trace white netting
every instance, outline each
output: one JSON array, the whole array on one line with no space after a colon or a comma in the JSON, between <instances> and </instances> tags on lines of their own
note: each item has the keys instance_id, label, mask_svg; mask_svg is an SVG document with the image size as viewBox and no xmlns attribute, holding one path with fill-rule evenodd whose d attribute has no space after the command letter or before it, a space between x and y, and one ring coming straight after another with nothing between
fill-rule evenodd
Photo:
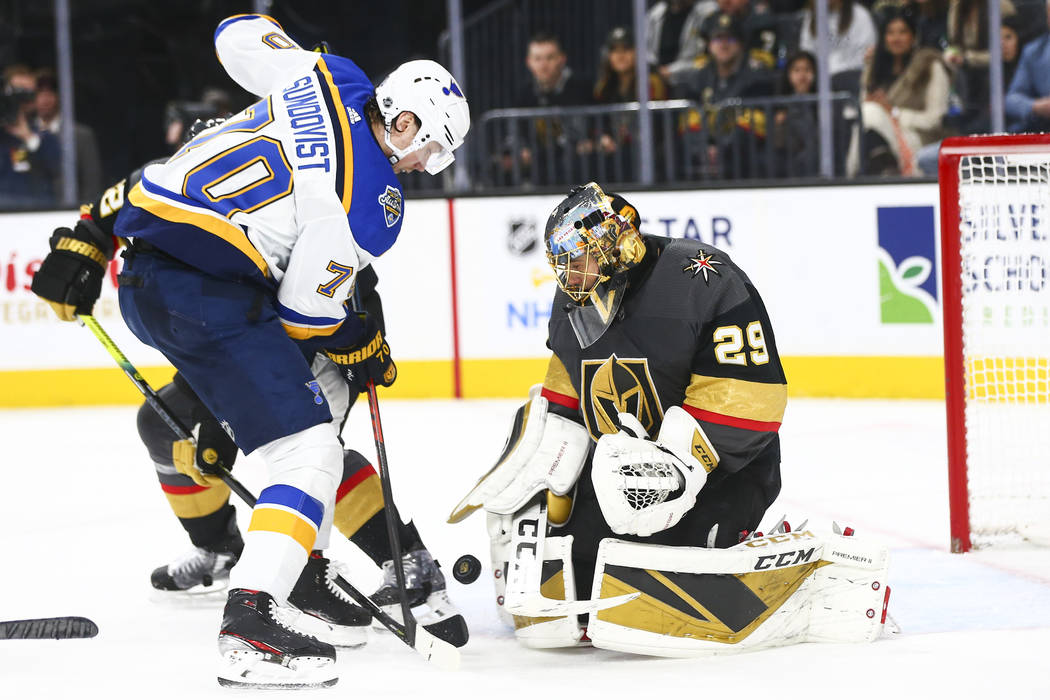
<instances>
[{"instance_id":1,"label":"white netting","mask_svg":"<svg viewBox=\"0 0 1050 700\"><path fill-rule=\"evenodd\" d=\"M663 503L673 491L680 487L679 473L670 464L645 462L620 466L619 472L623 478L621 489L629 506L635 510L642 510Z\"/></svg>"},{"instance_id":2,"label":"white netting","mask_svg":"<svg viewBox=\"0 0 1050 700\"><path fill-rule=\"evenodd\" d=\"M971 536L976 547L1001 539L1050 532L1050 278L1050 152L1017 156L964 156L960 161L960 217L963 325L962 329L966 395L967 474L970 499Z\"/></svg>"}]
</instances>

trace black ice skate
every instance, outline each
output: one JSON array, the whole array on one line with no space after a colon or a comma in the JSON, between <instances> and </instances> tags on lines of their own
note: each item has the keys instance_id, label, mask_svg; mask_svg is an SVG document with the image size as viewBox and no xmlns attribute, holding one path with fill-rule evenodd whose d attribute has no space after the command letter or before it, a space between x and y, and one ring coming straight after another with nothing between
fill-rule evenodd
<instances>
[{"instance_id":1,"label":"black ice skate","mask_svg":"<svg viewBox=\"0 0 1050 700\"><path fill-rule=\"evenodd\" d=\"M468 640L469 633L465 620L448 598L445 581L439 565L426 549L418 549L403 555L402 560L406 590L412 613L418 623L433 635L458 647L464 646ZM383 582L370 598L393 618L399 622L403 622L393 559L383 563Z\"/></svg>"},{"instance_id":2,"label":"black ice skate","mask_svg":"<svg viewBox=\"0 0 1050 700\"><path fill-rule=\"evenodd\" d=\"M223 686L261 688L308 688L330 686L337 682L335 667L336 652L333 646L291 629L285 620L289 613L295 615L300 613L278 606L270 595L264 592L238 588L230 591L224 612L218 645L224 664L218 676L218 683Z\"/></svg>"},{"instance_id":3,"label":"black ice skate","mask_svg":"<svg viewBox=\"0 0 1050 700\"><path fill-rule=\"evenodd\" d=\"M171 563L157 568L152 572L151 579L152 586L158 590L175 593L199 594L225 589L228 583L230 569L235 565L243 549L243 540L234 521L231 529L223 539L209 547L196 547Z\"/></svg>"},{"instance_id":4,"label":"black ice skate","mask_svg":"<svg viewBox=\"0 0 1050 700\"><path fill-rule=\"evenodd\" d=\"M356 647L366 643L368 629L372 620L370 612L352 602L350 597L334 582L339 573L338 566L323 556L321 552L315 551L309 557L303 571L288 598L289 604L306 614L288 622L296 629L339 647ZM317 624L311 617L327 624Z\"/></svg>"}]
</instances>

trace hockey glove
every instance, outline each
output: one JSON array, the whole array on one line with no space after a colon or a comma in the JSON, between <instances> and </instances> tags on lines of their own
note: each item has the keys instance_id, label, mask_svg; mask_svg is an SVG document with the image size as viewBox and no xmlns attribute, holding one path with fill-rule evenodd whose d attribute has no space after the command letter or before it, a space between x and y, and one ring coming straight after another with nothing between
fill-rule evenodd
<instances>
[{"instance_id":1,"label":"hockey glove","mask_svg":"<svg viewBox=\"0 0 1050 700\"><path fill-rule=\"evenodd\" d=\"M90 314L101 292L101 286L106 267L115 250L115 242L112 236L108 236L89 218L78 220L73 230L64 227L56 229L50 239L51 249L33 278L31 288L34 294L47 301L60 319L64 321L74 321L76 314Z\"/></svg>"},{"instance_id":2,"label":"hockey glove","mask_svg":"<svg viewBox=\"0 0 1050 700\"><path fill-rule=\"evenodd\" d=\"M708 467L688 452L688 442L684 460L681 454L679 433L691 435L694 428L699 432L698 424L682 410L672 408L666 413L660 437L655 441L650 440L645 430L633 415L620 413L621 431L604 435L598 441L592 460L591 477L600 510L614 533L648 536L674 526L692 508L707 476ZM705 435L702 443L709 445Z\"/></svg>"},{"instance_id":3,"label":"hockey glove","mask_svg":"<svg viewBox=\"0 0 1050 700\"><path fill-rule=\"evenodd\" d=\"M219 465L231 469L236 458L238 448L216 419L208 415L195 426L193 432L196 440L185 439L174 442L172 446L173 461L177 471L191 478L197 485L210 487L222 484Z\"/></svg>"},{"instance_id":4,"label":"hockey glove","mask_svg":"<svg viewBox=\"0 0 1050 700\"><path fill-rule=\"evenodd\" d=\"M369 319L365 323L365 331L360 342L351 346L324 350L325 354L340 367L351 392L360 393L367 391L369 381L373 381L376 385L389 386L396 380L397 370L390 354L390 348L382 333L373 320Z\"/></svg>"}]
</instances>

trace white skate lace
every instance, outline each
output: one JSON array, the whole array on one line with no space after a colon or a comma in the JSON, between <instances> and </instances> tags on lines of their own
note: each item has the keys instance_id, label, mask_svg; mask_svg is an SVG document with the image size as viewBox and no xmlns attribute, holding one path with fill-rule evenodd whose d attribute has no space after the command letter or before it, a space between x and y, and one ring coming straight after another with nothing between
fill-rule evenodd
<instances>
[{"instance_id":1,"label":"white skate lace","mask_svg":"<svg viewBox=\"0 0 1050 700\"><path fill-rule=\"evenodd\" d=\"M212 568L214 561L215 554L200 547L195 548L178 557L175 561L168 565L169 573L173 576L184 573L187 574L195 573L202 570Z\"/></svg>"},{"instance_id":2,"label":"white skate lace","mask_svg":"<svg viewBox=\"0 0 1050 700\"><path fill-rule=\"evenodd\" d=\"M340 585L335 582L335 579L340 576L345 580L349 580L349 568L343 563L329 560L326 569L326 583L329 590L338 598L344 602L350 604L355 604L355 602L343 589Z\"/></svg>"},{"instance_id":3,"label":"white skate lace","mask_svg":"<svg viewBox=\"0 0 1050 700\"><path fill-rule=\"evenodd\" d=\"M292 607L281 606L278 602L271 597L269 614L270 618L284 628L296 634L303 635L302 631L295 626L296 622L304 613Z\"/></svg>"}]
</instances>

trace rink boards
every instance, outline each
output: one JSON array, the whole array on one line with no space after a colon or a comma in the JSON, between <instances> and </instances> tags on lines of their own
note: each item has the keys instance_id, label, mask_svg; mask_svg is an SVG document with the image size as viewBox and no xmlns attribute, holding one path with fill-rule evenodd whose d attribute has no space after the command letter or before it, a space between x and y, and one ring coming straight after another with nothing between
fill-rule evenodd
<instances>
[{"instance_id":1,"label":"rink boards","mask_svg":"<svg viewBox=\"0 0 1050 700\"><path fill-rule=\"evenodd\" d=\"M944 396L936 184L895 185L705 190L670 192L623 192L643 216L643 232L692 239L720 248L747 272L766 302L793 396L938 398ZM552 194L514 197L408 200L401 237L393 249L375 263L399 379L383 396L408 398L483 397L523 397L530 385L542 380L548 355L544 342L555 282L543 255L542 234L548 212L561 198ZM51 230L76 220L72 211L0 215L0 336L0 407L135 402L138 394L87 329L61 322L29 290L31 277L46 251ZM161 383L173 373L161 355L138 342L123 325L117 306L116 263L112 264L95 315L149 380Z\"/></svg>"}]
</instances>

